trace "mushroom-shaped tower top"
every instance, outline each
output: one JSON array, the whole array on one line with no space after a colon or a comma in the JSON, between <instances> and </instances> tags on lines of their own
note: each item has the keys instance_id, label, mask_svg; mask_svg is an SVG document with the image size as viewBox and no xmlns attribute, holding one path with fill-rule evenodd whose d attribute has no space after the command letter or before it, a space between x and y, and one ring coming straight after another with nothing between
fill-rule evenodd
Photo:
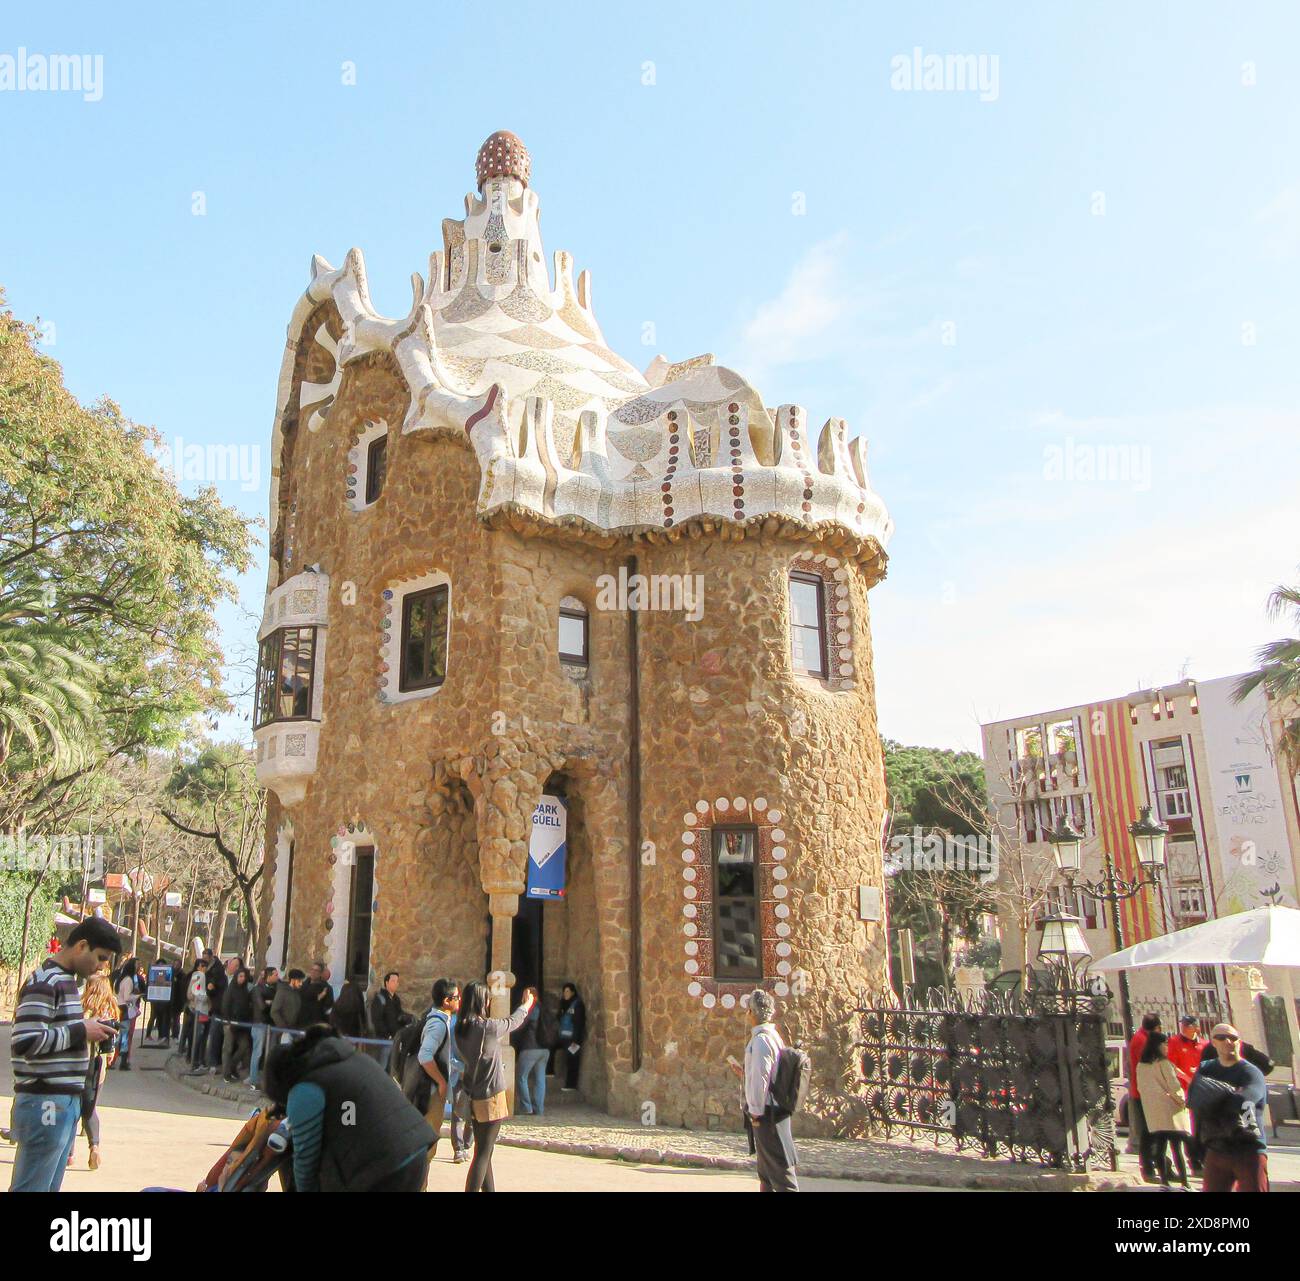
<instances>
[{"instance_id":1,"label":"mushroom-shaped tower top","mask_svg":"<svg viewBox=\"0 0 1300 1281\"><path fill-rule=\"evenodd\" d=\"M531 159L525 146L514 133L507 131L497 131L487 138L480 148L476 160L476 173L477 187L481 191L485 182L493 178L514 177L527 187L531 168Z\"/></svg>"}]
</instances>

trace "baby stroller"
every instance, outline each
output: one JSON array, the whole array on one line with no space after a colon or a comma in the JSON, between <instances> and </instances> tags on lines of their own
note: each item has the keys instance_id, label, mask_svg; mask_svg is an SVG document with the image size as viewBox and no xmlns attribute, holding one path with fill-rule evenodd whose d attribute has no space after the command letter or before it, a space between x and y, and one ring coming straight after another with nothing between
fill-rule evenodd
<instances>
[{"instance_id":1,"label":"baby stroller","mask_svg":"<svg viewBox=\"0 0 1300 1281\"><path fill-rule=\"evenodd\" d=\"M282 1188L287 1190L291 1176L291 1144L289 1123L278 1106L265 1106L252 1113L230 1146L207 1173L198 1190L212 1192L265 1192L272 1175L280 1174Z\"/></svg>"}]
</instances>

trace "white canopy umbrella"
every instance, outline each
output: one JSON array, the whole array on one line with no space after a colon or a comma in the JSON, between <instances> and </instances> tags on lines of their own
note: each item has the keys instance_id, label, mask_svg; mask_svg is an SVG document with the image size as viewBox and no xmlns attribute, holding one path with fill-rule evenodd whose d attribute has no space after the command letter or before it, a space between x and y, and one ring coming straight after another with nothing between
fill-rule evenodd
<instances>
[{"instance_id":1,"label":"white canopy umbrella","mask_svg":"<svg viewBox=\"0 0 1300 1281\"><path fill-rule=\"evenodd\" d=\"M1093 962L1091 968L1106 971L1159 966L1251 964L1282 967L1300 967L1300 910L1281 906L1269 906L1227 916L1147 940Z\"/></svg>"},{"instance_id":2,"label":"white canopy umbrella","mask_svg":"<svg viewBox=\"0 0 1300 1281\"><path fill-rule=\"evenodd\" d=\"M1162 966L1207 965L1257 965L1281 968L1280 982L1285 999L1284 1008L1293 1045L1300 1044L1300 1025L1297 1021L1295 991L1290 970L1300 966L1300 910L1281 906L1269 906L1234 914L1142 942L1093 962L1093 968L1106 971ZM1300 1054L1292 1054L1292 1081L1300 1088Z\"/></svg>"}]
</instances>

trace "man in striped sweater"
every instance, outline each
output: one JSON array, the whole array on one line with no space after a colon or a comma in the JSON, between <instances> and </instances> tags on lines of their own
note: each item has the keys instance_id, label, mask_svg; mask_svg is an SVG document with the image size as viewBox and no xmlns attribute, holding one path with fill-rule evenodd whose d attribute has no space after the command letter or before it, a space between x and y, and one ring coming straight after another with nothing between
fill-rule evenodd
<instances>
[{"instance_id":1,"label":"man in striped sweater","mask_svg":"<svg viewBox=\"0 0 1300 1281\"><path fill-rule=\"evenodd\" d=\"M73 928L64 946L41 965L22 987L12 1023L11 1052L15 1094L12 1136L18 1148L9 1191L58 1191L76 1135L88 1066L89 1046L114 1036L113 1028L97 1020L84 1018L79 983L109 964L122 948L116 930L104 919L92 918Z\"/></svg>"}]
</instances>

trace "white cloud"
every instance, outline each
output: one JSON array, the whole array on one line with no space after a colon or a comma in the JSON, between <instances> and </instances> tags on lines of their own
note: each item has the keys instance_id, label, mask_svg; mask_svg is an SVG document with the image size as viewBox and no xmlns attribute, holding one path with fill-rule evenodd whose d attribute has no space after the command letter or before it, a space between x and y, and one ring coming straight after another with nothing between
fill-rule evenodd
<instances>
[{"instance_id":1,"label":"white cloud","mask_svg":"<svg viewBox=\"0 0 1300 1281\"><path fill-rule=\"evenodd\" d=\"M1296 582L1300 560L1300 506L1294 499L1296 416L1268 411L1212 410L1102 419L1087 423L1050 415L1049 426L1087 438L1092 429L1120 439L1165 439L1183 445L1149 495L1128 495L1115 488L1048 486L1028 472L955 508L950 503L930 518L921 502L893 512L898 523L888 581L871 594L881 732L909 742L978 748L978 723L1125 694L1147 683L1176 680L1185 662L1190 675L1203 680L1248 669L1258 646L1278 630L1264 618L1264 598L1278 582Z\"/></svg>"},{"instance_id":2,"label":"white cloud","mask_svg":"<svg viewBox=\"0 0 1300 1281\"><path fill-rule=\"evenodd\" d=\"M847 283L844 262L850 242L847 233L840 233L811 247L795 265L779 295L760 304L742 331L743 370L755 380L783 365L820 357L855 310L855 303Z\"/></svg>"},{"instance_id":3,"label":"white cloud","mask_svg":"<svg viewBox=\"0 0 1300 1281\"><path fill-rule=\"evenodd\" d=\"M1254 221L1262 236L1262 245L1268 257L1279 262L1295 258L1300 251L1300 181L1285 188L1257 213Z\"/></svg>"}]
</instances>

